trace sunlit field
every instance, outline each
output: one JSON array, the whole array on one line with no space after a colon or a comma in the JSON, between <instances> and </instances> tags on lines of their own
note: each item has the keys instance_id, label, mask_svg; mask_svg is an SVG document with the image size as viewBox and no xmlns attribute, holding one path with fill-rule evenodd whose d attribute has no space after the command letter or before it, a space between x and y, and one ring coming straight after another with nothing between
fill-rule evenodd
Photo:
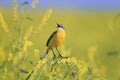
<instances>
[{"instance_id":1,"label":"sunlit field","mask_svg":"<svg viewBox=\"0 0 120 80\"><path fill-rule=\"evenodd\" d=\"M3 80L120 80L120 24L120 13L116 11L117 12L98 12L82 11L72 10L74 11L66 10L55 10L51 8L42 10L34 10L35 4L35 2L32 6L31 10L24 9L24 6L28 4L29 3L23 2L23 4L21 4L21 8L17 10L15 2L12 9L5 9L1 7L0 10L0 79ZM66 37L64 42L58 48L61 54L62 55L67 57L69 58L64 58L62 59L58 57L54 59L51 51L44 60L40 60L40 56L41 56L45 53L46 47L45 45L48 38L52 32L56 30L57 25L56 24L58 23L63 24L65 27L66 33ZM58 53L54 49L56 56Z\"/></svg>"}]
</instances>

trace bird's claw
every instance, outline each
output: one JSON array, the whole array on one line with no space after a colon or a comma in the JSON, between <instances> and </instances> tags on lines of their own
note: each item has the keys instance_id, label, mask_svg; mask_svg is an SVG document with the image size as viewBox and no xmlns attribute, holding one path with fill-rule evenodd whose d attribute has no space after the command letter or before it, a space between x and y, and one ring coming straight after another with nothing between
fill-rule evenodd
<instances>
[{"instance_id":1,"label":"bird's claw","mask_svg":"<svg viewBox=\"0 0 120 80\"><path fill-rule=\"evenodd\" d=\"M65 56L67 57L63 57L60 53L59 56L61 59L67 59L69 57Z\"/></svg>"},{"instance_id":2,"label":"bird's claw","mask_svg":"<svg viewBox=\"0 0 120 80\"><path fill-rule=\"evenodd\" d=\"M46 57L44 56L42 56L41 55L40 60L42 60Z\"/></svg>"}]
</instances>

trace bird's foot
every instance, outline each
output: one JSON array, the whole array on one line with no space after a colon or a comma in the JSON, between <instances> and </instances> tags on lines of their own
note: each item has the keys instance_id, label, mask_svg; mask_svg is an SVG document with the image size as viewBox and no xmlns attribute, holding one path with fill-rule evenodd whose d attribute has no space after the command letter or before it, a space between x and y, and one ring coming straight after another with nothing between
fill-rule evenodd
<instances>
[{"instance_id":1,"label":"bird's foot","mask_svg":"<svg viewBox=\"0 0 120 80\"><path fill-rule=\"evenodd\" d=\"M44 56L42 56L41 55L40 60L42 60L46 57Z\"/></svg>"},{"instance_id":2,"label":"bird's foot","mask_svg":"<svg viewBox=\"0 0 120 80\"><path fill-rule=\"evenodd\" d=\"M59 53L59 57L62 59L67 59L69 57L65 56L65 57L60 54Z\"/></svg>"},{"instance_id":3,"label":"bird's foot","mask_svg":"<svg viewBox=\"0 0 120 80\"><path fill-rule=\"evenodd\" d=\"M69 58L66 56L65 57L60 54L58 55L54 55L53 60L60 59L60 60Z\"/></svg>"}]
</instances>

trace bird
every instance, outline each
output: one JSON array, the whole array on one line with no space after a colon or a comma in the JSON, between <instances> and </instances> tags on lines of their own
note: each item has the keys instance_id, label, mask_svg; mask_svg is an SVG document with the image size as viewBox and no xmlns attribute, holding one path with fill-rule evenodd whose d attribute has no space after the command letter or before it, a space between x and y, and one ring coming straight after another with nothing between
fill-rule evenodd
<instances>
[{"instance_id":1,"label":"bird","mask_svg":"<svg viewBox=\"0 0 120 80\"><path fill-rule=\"evenodd\" d=\"M49 51L53 51L52 52L54 56L53 58L57 57L56 56L53 50L53 48L55 48L61 58L63 58L63 57L60 53L57 47L61 45L64 40L66 35L65 28L62 24L57 24L57 30L52 33L48 39L46 45L47 48L46 51L43 56L40 57L41 60L44 59L49 52Z\"/></svg>"}]
</instances>

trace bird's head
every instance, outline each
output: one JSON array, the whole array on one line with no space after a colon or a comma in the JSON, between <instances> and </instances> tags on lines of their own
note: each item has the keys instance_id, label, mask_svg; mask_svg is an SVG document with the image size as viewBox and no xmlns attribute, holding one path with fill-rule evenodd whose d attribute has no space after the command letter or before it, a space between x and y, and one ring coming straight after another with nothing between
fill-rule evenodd
<instances>
[{"instance_id":1,"label":"bird's head","mask_svg":"<svg viewBox=\"0 0 120 80\"><path fill-rule=\"evenodd\" d=\"M63 25L61 24L57 24L57 28L60 28L65 29Z\"/></svg>"}]
</instances>

